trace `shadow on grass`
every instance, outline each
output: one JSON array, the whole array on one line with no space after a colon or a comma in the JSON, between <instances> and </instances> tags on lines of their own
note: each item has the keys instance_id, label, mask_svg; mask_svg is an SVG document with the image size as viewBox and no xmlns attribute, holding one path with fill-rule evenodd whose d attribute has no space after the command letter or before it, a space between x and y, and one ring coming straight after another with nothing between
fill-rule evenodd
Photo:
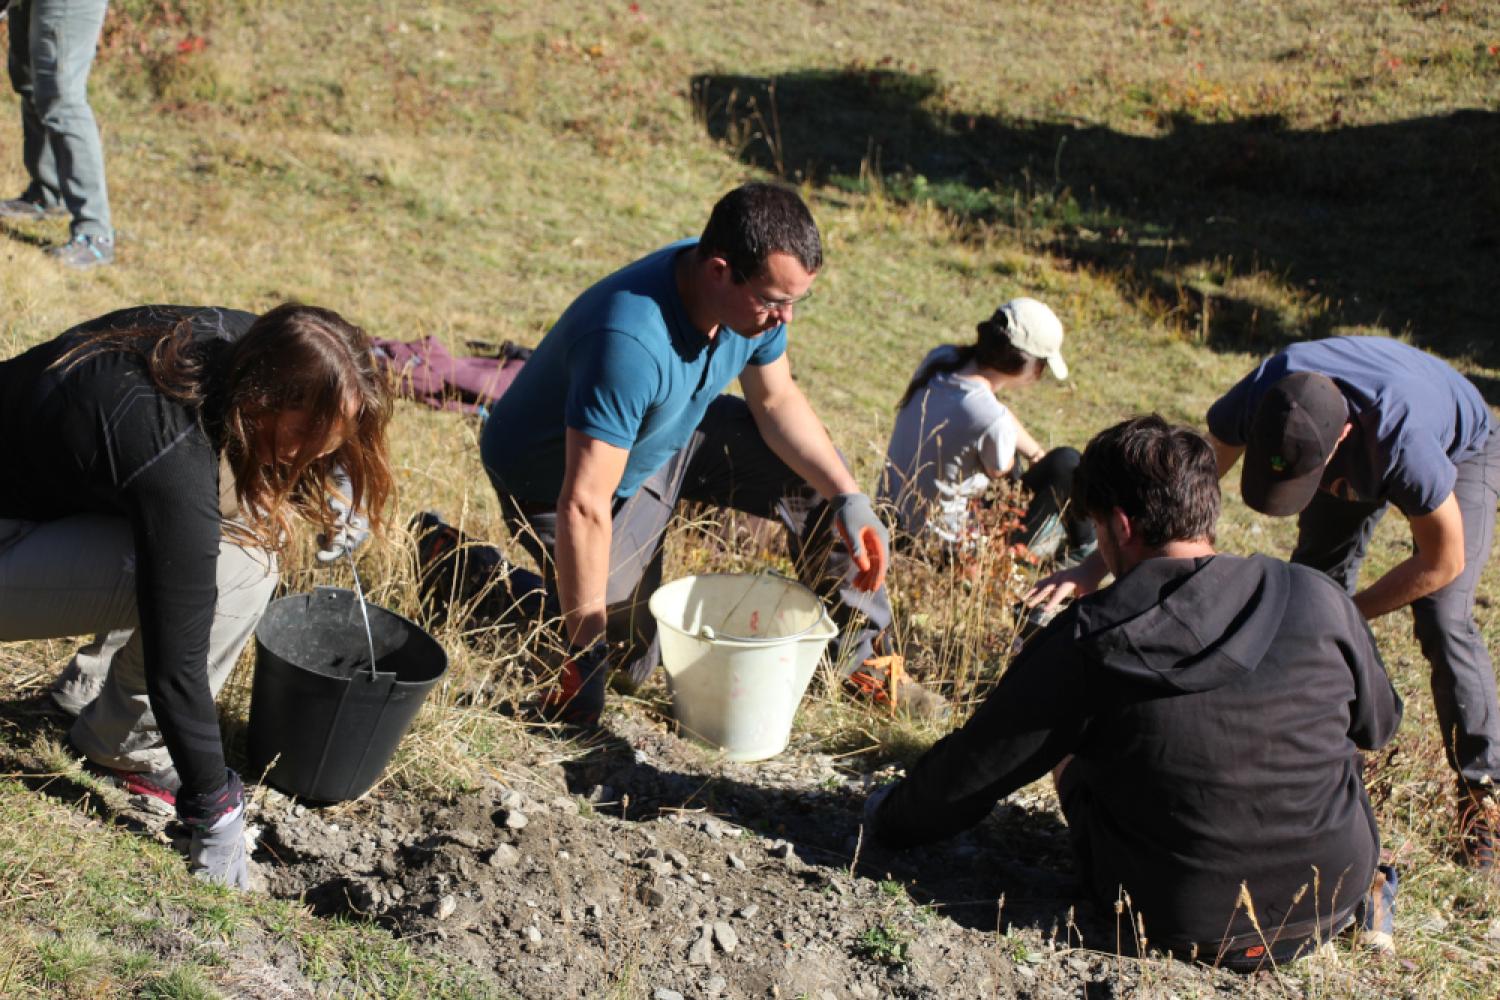
<instances>
[{"instance_id":1,"label":"shadow on grass","mask_svg":"<svg viewBox=\"0 0 1500 1000\"><path fill-rule=\"evenodd\" d=\"M50 770L48 765L38 754L20 745L0 744L0 770L33 792L45 795L62 804L78 808L93 818L142 835L153 835L166 823L164 818L147 816L129 808L115 808L82 773L60 773ZM65 747L72 719L54 705L49 694L44 691L37 695L0 700L0 729L28 740L50 739Z\"/></svg>"},{"instance_id":2,"label":"shadow on grass","mask_svg":"<svg viewBox=\"0 0 1500 1000\"><path fill-rule=\"evenodd\" d=\"M629 742L605 735L586 753L564 764L569 791L585 796L598 786L608 786L621 801L620 817L633 821L652 821L662 814L680 811L701 812L790 844L799 863L789 863L789 869L811 884L822 885L830 872L845 872L883 883L898 883L914 903L930 908L962 925L986 932L1003 931L1006 927L1034 928L1063 940L1080 933L1088 946L1112 950L1112 931L1096 920L1081 899L1074 877L1066 827L1051 813L1002 804L983 825L943 843L906 851L891 851L863 841L859 833L863 796L852 789L790 789L714 775L664 770L640 759Z\"/></svg>"},{"instance_id":3,"label":"shadow on grass","mask_svg":"<svg viewBox=\"0 0 1500 1000\"><path fill-rule=\"evenodd\" d=\"M1124 290L1155 314L1165 313L1187 336L1220 350L1267 352L1290 340L1328 335L1337 325L1381 326L1442 354L1472 356L1487 366L1500 366L1500 345L1491 299L1500 264L1500 113L1475 110L1376 125L1297 131L1274 115L1208 123L1178 114L1160 136L1143 137L1084 122L1021 120L952 109L935 78L879 68L801 71L774 78L703 74L691 80L695 104L705 129L747 163L832 190L876 190L899 202L934 202L970 228L999 223L1033 234L1041 247L1080 267L1113 275ZM1269 274L1283 290L1270 298L1246 293L1233 278ZM1495 384L1482 385L1490 402L1500 402Z\"/></svg>"}]
</instances>

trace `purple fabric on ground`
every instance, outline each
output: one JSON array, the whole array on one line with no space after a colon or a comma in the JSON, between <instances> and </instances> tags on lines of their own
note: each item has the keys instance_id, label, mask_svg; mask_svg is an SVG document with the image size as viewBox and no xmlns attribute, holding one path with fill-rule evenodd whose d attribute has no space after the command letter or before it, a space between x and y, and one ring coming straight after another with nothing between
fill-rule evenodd
<instances>
[{"instance_id":1,"label":"purple fabric on ground","mask_svg":"<svg viewBox=\"0 0 1500 1000\"><path fill-rule=\"evenodd\" d=\"M522 351L505 350L505 357L456 357L433 336L409 342L379 339L373 341L377 358L392 375L398 394L440 410L474 413L500 397L512 383L525 361Z\"/></svg>"}]
</instances>

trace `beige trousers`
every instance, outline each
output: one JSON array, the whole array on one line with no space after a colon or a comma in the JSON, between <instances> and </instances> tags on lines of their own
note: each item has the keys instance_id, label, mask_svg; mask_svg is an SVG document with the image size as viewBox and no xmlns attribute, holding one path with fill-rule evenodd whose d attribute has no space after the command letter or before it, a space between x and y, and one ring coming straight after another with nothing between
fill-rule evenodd
<instances>
[{"instance_id":1,"label":"beige trousers","mask_svg":"<svg viewBox=\"0 0 1500 1000\"><path fill-rule=\"evenodd\" d=\"M134 541L125 518L90 514L39 522L0 518L0 642L94 634L96 639L80 648L68 671L104 679L98 695L80 713L69 736L77 749L97 764L129 771L160 771L172 766L147 697L143 644L137 626ZM279 577L274 556L224 540L220 543L215 614L210 632L207 671L211 692L217 697L272 595Z\"/></svg>"}]
</instances>

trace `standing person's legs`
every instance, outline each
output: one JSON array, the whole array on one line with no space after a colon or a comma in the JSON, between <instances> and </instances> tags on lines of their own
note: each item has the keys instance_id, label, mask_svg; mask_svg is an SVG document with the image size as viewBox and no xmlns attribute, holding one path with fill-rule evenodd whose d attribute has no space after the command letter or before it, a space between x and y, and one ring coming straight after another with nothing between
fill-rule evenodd
<instances>
[{"instance_id":1,"label":"standing person's legs","mask_svg":"<svg viewBox=\"0 0 1500 1000\"><path fill-rule=\"evenodd\" d=\"M1319 491L1299 516L1297 542L1291 557L1292 562L1322 571L1352 595L1357 587L1359 571L1370 540L1386 507L1384 502L1373 503L1342 500Z\"/></svg>"},{"instance_id":2,"label":"standing person's legs","mask_svg":"<svg viewBox=\"0 0 1500 1000\"><path fill-rule=\"evenodd\" d=\"M134 544L125 519L91 514L38 523L0 520L0 641L58 637L134 628L136 623ZM163 771L171 767L146 695L143 643L135 631L114 656L102 692L81 714L70 734L75 746L94 762L127 771ZM215 695L229 675L274 589L278 577L273 557L222 540L217 570L218 599L209 640L208 674L210 689Z\"/></svg>"},{"instance_id":3,"label":"standing person's legs","mask_svg":"<svg viewBox=\"0 0 1500 1000\"><path fill-rule=\"evenodd\" d=\"M33 99L33 79L30 41L32 13L35 0L20 0L11 7L7 20L9 37L7 60L8 75L14 92L19 96L23 134L23 161L30 180L20 198L44 210L54 210L62 207L61 194L57 185L56 167L43 125Z\"/></svg>"},{"instance_id":4,"label":"standing person's legs","mask_svg":"<svg viewBox=\"0 0 1500 1000\"><path fill-rule=\"evenodd\" d=\"M1412 603L1415 634L1430 665L1432 691L1447 757L1464 789L1483 789L1492 795L1500 783L1500 714L1493 663L1473 616L1474 592L1492 550L1497 502L1500 498L1500 434L1492 434L1486 451L1460 464L1454 491L1462 515L1465 539L1465 569L1456 581Z\"/></svg>"},{"instance_id":5,"label":"standing person's legs","mask_svg":"<svg viewBox=\"0 0 1500 1000\"><path fill-rule=\"evenodd\" d=\"M107 6L107 0L30 0L29 38L30 58L30 109L45 134L46 150L26 164L43 188L54 190L72 215L72 235L113 240L113 231L106 186L102 145L96 121L88 101L87 84ZM23 117L29 103L23 98Z\"/></svg>"}]
</instances>

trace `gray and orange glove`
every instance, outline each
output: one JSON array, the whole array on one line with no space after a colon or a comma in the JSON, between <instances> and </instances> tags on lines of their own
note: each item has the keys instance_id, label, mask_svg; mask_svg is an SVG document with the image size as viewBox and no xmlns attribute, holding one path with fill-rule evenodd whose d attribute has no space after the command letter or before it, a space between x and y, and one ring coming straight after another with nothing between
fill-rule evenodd
<instances>
[{"instance_id":1,"label":"gray and orange glove","mask_svg":"<svg viewBox=\"0 0 1500 1000\"><path fill-rule=\"evenodd\" d=\"M829 503L829 512L840 535L859 571L853 580L854 586L861 591L871 592L880 588L884 581L889 561L890 541L888 530L876 515L869 497L863 493L845 493L836 495Z\"/></svg>"}]
</instances>

